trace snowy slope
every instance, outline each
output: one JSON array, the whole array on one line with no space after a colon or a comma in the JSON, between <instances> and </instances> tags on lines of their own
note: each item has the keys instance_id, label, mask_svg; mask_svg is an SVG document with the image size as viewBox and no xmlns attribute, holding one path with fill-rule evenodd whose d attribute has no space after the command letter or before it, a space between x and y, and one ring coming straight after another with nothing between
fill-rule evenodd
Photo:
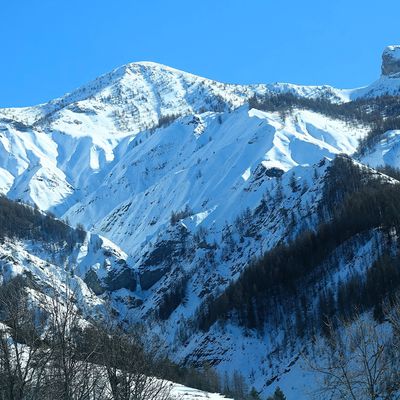
<instances>
[{"instance_id":1,"label":"snowy slope","mask_svg":"<svg viewBox=\"0 0 400 400\"><path fill-rule=\"evenodd\" d=\"M94 317L102 315L105 310L103 301L98 295L111 290L119 290L124 288L135 289L135 279L127 263L127 255L119 248L108 240L95 234L86 233L83 240L68 243L64 241L54 242L46 242L38 238L26 239L18 237L5 238L0 241L0 283L6 282L18 275L24 275L31 278L43 291L47 287L53 287L55 291L61 294L68 288L72 290L84 315ZM39 228L32 227L32 233ZM72 235L72 232L67 232L67 235Z\"/></svg>"},{"instance_id":2,"label":"snowy slope","mask_svg":"<svg viewBox=\"0 0 400 400\"><path fill-rule=\"evenodd\" d=\"M396 130L391 130L382 135L378 143L373 146L373 148L368 150L361 158L362 162L373 167L377 167L387 165L397 168L400 168L400 131Z\"/></svg>"},{"instance_id":3,"label":"snowy slope","mask_svg":"<svg viewBox=\"0 0 400 400\"><path fill-rule=\"evenodd\" d=\"M349 91L349 99L354 100L362 98L372 98L387 95L396 96L400 95L400 74L393 74L395 75L382 76L377 80L371 84L365 87L360 88Z\"/></svg>"},{"instance_id":4,"label":"snowy slope","mask_svg":"<svg viewBox=\"0 0 400 400\"><path fill-rule=\"evenodd\" d=\"M57 293L65 293L67 286L72 288L78 299L81 309L85 311L85 315L92 315L101 314L104 306L102 301L89 290L83 281L77 276L72 276L64 269L60 268L60 261L54 253L52 256L48 249L44 248L39 244L13 240L7 240L0 244L0 257L1 283L6 282L17 275L22 275L29 276L43 288L47 286L54 288Z\"/></svg>"},{"instance_id":5,"label":"snowy slope","mask_svg":"<svg viewBox=\"0 0 400 400\"><path fill-rule=\"evenodd\" d=\"M73 223L81 222L94 231L102 233L121 246L130 254L135 254L141 246L157 235L169 222L172 212L179 212L188 205L201 221L203 226L211 223L220 225L237 216L242 209L241 203L250 206L253 196L245 196L247 188L258 172L274 168L286 171L298 165L311 165L326 157L332 157L339 152L354 153L358 138L366 132L360 128L347 126L339 121L329 120L309 111L300 111L283 123L278 115L248 109L244 106L229 114L206 113L196 117L185 117L164 129L158 129L152 134L143 133L130 143L123 156L103 179L102 184L81 202L69 209L65 216Z\"/></svg>"}]
</instances>

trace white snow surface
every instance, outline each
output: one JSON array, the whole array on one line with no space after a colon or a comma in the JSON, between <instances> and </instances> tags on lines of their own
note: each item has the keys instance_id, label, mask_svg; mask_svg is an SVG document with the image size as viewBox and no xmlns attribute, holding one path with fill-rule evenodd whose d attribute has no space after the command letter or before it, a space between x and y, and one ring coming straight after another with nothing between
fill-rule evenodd
<instances>
[{"instance_id":1,"label":"white snow surface","mask_svg":"<svg viewBox=\"0 0 400 400\"><path fill-rule=\"evenodd\" d=\"M382 76L377 80L371 84L367 86L351 90L348 92L350 100L354 100L362 98L372 98L387 95L396 96L400 95L400 77L397 73L396 75L392 75Z\"/></svg>"},{"instance_id":2,"label":"white snow surface","mask_svg":"<svg viewBox=\"0 0 400 400\"><path fill-rule=\"evenodd\" d=\"M137 138L129 143L121 159L115 161L94 190L69 209L64 215L73 223L83 223L86 227L111 239L131 255L137 254L141 247L158 234L161 228L169 224L171 213L183 210L188 205L197 215L208 216L202 220L203 226L220 225L238 214L243 208L244 191L257 168L278 168L285 171L299 165L311 165L326 157L331 158L341 152L354 153L358 138L364 134L363 128L349 127L344 123L328 119L307 111L299 111L283 124L279 116L254 110L249 111L244 106L224 116L221 123L218 115L211 113L197 117L185 117L167 128L157 130L152 134L139 134ZM199 135L194 132L199 123L204 131ZM143 138L142 144L135 144Z\"/></svg>"},{"instance_id":3,"label":"white snow surface","mask_svg":"<svg viewBox=\"0 0 400 400\"><path fill-rule=\"evenodd\" d=\"M175 400L232 400L234 399L229 399L222 395L221 394L205 392L200 390L188 387L178 384L173 384L171 392L171 397Z\"/></svg>"},{"instance_id":4,"label":"white snow surface","mask_svg":"<svg viewBox=\"0 0 400 400\"><path fill-rule=\"evenodd\" d=\"M381 136L378 142L373 148L369 150L360 158L363 163L371 166L372 167L377 167L381 166L388 165L392 166L396 168L400 168L400 130L392 130L387 132Z\"/></svg>"}]
</instances>

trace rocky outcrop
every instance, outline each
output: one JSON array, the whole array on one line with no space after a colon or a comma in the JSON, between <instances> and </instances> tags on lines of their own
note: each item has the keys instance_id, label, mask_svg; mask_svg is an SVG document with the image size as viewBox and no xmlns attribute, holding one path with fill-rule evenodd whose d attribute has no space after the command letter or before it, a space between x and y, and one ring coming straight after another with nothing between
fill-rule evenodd
<instances>
[{"instance_id":1,"label":"rocky outcrop","mask_svg":"<svg viewBox=\"0 0 400 400\"><path fill-rule=\"evenodd\" d=\"M382 55L382 65L381 69L382 71L382 75L387 76L389 75L400 74L400 45L395 45L391 46L387 46L384 51Z\"/></svg>"},{"instance_id":2,"label":"rocky outcrop","mask_svg":"<svg viewBox=\"0 0 400 400\"><path fill-rule=\"evenodd\" d=\"M111 292L116 291L123 288L127 289L131 291L135 291L137 284L134 271L130 269L127 265L123 265L123 268L117 272L111 271L105 279L100 279L94 270L90 269L86 275L84 280L87 285L96 295L100 295L107 291Z\"/></svg>"},{"instance_id":3,"label":"rocky outcrop","mask_svg":"<svg viewBox=\"0 0 400 400\"><path fill-rule=\"evenodd\" d=\"M171 268L159 268L157 269L149 270L145 270L141 273L140 277L140 281L141 287L144 291L149 289L163 277L170 269Z\"/></svg>"},{"instance_id":4,"label":"rocky outcrop","mask_svg":"<svg viewBox=\"0 0 400 400\"><path fill-rule=\"evenodd\" d=\"M122 270L117 272L111 271L105 281L107 285L107 290L113 292L111 291L116 291L122 289L126 289L132 291L136 291L137 282L135 278L135 272L126 265L122 269Z\"/></svg>"}]
</instances>

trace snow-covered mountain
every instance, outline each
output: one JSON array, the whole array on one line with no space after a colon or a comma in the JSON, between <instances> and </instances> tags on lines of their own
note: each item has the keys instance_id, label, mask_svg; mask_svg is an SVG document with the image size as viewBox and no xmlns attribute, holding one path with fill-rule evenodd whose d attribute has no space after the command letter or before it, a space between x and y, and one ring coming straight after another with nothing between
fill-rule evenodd
<instances>
[{"instance_id":1,"label":"snow-covered mountain","mask_svg":"<svg viewBox=\"0 0 400 400\"><path fill-rule=\"evenodd\" d=\"M272 93L286 91L309 97L325 96L332 99L341 99L342 92L329 87L303 87L285 84L246 86L222 84L153 63L135 63L121 67L68 95L39 106L19 109L0 109L1 152L0 165L2 169L1 190L12 198L33 202L43 209L60 208L57 214L62 214L76 202L84 198L94 190L112 168L135 143L134 137L140 133L140 141L158 126L167 124L178 117L224 113L243 105L255 93ZM203 129L200 121L197 128L198 132Z\"/></svg>"},{"instance_id":2,"label":"snow-covered mountain","mask_svg":"<svg viewBox=\"0 0 400 400\"><path fill-rule=\"evenodd\" d=\"M338 154L354 155L360 138L367 136L370 126L298 107L288 113L261 111L249 107L249 100L255 96L273 96L288 93L303 99L322 99L338 104L385 95L398 95L400 88L399 46L388 46L383 55L382 75L379 80L364 88L342 90L326 86L311 87L288 84L233 85L213 81L155 63L143 62L125 65L62 97L34 107L0 110L0 192L13 200L21 201L51 212L71 225L82 224L90 233L61 260L54 259L46 247L31 240L5 241L0 245L2 276L28 271L45 284L63 285L60 270L72 271L74 284L81 288L83 309L90 313L109 303L119 312L122 319L144 320L165 339L176 361L198 363L209 362L222 371L232 372L240 366L252 384L263 390L268 390L267 380L281 375L292 361L288 352L284 361L273 360L271 369L253 367L265 364L284 332L250 333L232 323L222 327L215 323L207 333L189 327L205 300L220 293L246 269L250 262L281 243L293 239L305 229L315 229L320 221L320 208L331 160ZM376 167L382 164L398 166L398 131L389 131L358 161ZM341 272L372 263L371 244L377 238L371 235L342 267Z\"/></svg>"},{"instance_id":3,"label":"snow-covered mountain","mask_svg":"<svg viewBox=\"0 0 400 400\"><path fill-rule=\"evenodd\" d=\"M193 120L193 128L198 134L205 129L201 116L225 114L243 105L255 94L291 93L306 98L325 98L337 103L364 96L374 96L386 93L397 93L399 86L396 73L383 75L378 81L365 88L350 90L341 90L326 86L309 87L287 84L234 85L221 83L202 78L155 63L143 62L125 65L63 97L35 107L0 110L1 153L0 164L2 171L0 188L12 198L33 202L43 209L59 209L57 214L62 215L76 202L84 198L94 190L112 168L133 145L137 144L156 129L184 116L188 117L186 123ZM139 134L138 141L132 140ZM189 117L195 115L198 121Z\"/></svg>"}]
</instances>

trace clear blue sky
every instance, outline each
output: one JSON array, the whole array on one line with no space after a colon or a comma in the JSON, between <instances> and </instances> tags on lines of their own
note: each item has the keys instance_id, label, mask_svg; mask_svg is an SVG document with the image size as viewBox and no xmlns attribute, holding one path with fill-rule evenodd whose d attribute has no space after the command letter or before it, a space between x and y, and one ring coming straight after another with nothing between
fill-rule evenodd
<instances>
[{"instance_id":1,"label":"clear blue sky","mask_svg":"<svg viewBox=\"0 0 400 400\"><path fill-rule=\"evenodd\" d=\"M250 83L283 81L304 84L329 84L340 87L354 87L368 84L379 76L381 52L385 45L400 43L400 30L399 26L400 0L161 0L1 0L0 47L1 51L0 72L0 107L33 105L61 95L122 64L134 61L155 61L221 81L237 83Z\"/></svg>"}]
</instances>

